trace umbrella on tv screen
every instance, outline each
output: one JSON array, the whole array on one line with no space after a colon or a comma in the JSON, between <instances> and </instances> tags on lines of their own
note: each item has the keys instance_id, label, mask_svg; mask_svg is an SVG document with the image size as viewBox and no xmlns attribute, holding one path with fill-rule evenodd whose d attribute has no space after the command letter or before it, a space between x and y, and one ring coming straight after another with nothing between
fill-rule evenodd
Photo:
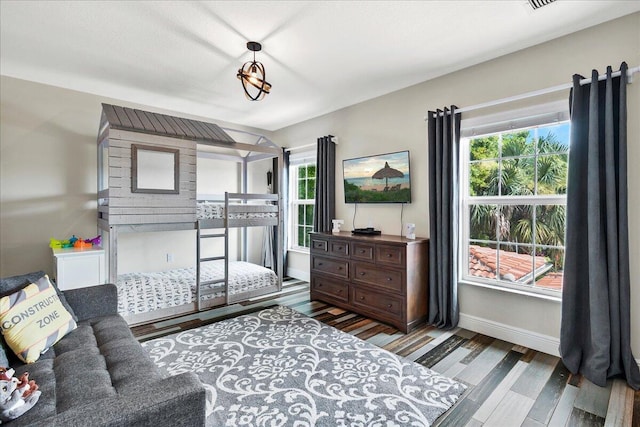
<instances>
[{"instance_id":1,"label":"umbrella on tv screen","mask_svg":"<svg viewBox=\"0 0 640 427\"><path fill-rule=\"evenodd\" d=\"M411 197L409 159L409 151L397 152L343 160L343 172L345 203L411 203Z\"/></svg>"}]
</instances>

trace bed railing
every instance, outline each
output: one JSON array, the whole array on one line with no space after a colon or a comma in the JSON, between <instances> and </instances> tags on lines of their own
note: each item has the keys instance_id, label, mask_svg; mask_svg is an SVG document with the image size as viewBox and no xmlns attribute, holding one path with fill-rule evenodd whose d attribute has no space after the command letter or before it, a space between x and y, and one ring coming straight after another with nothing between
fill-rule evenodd
<instances>
[{"instance_id":1,"label":"bed railing","mask_svg":"<svg viewBox=\"0 0 640 427\"><path fill-rule=\"evenodd\" d=\"M219 217L211 218L199 218L196 225L197 231L197 256L196 277L197 309L201 310L202 297L215 293L215 288L202 289L201 286L213 285L224 282L225 290L225 301L227 305L231 303L229 285L229 228L261 226L281 226L280 209L278 205L279 198L277 194L228 193L224 193L224 197L208 195L197 199L197 203L223 204L224 212ZM224 280L201 281L201 263L219 260L224 259ZM224 238L224 255L206 257L202 256L201 244L203 239L210 238ZM224 233L206 233L205 229L224 229ZM282 278L279 272L279 286L281 286ZM264 202L264 204L250 202Z\"/></svg>"}]
</instances>

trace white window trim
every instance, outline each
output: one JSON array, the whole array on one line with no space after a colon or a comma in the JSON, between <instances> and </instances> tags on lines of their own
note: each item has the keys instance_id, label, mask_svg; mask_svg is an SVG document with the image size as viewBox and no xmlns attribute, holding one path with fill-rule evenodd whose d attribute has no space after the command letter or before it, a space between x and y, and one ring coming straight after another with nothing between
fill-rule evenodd
<instances>
[{"instance_id":1,"label":"white window trim","mask_svg":"<svg viewBox=\"0 0 640 427\"><path fill-rule=\"evenodd\" d=\"M469 157L470 153L469 140L477 136L509 132L527 128L548 126L569 121L568 103L564 100L550 103L478 117L462 120L461 125L460 153L459 162L460 184L458 203L461 220L458 227L459 240L458 255L458 275L460 283L555 301L561 301L561 291L539 288L532 285L523 285L497 279L489 279L468 275L469 234L467 212L469 205ZM566 205L566 195L535 196L535 204L532 197L526 196L487 196L477 197L473 199L474 204L532 204L536 205L551 204L557 204Z\"/></svg>"},{"instance_id":2,"label":"white window trim","mask_svg":"<svg viewBox=\"0 0 640 427\"><path fill-rule=\"evenodd\" d=\"M289 162L290 167L289 198L289 228L288 250L308 254L310 249L302 246L298 246L298 218L296 206L301 205L315 205L315 200L298 201L297 196L297 174L292 173L294 169L301 165L311 163L316 164L316 150L312 151L307 151L291 154ZM296 185L291 185L295 182Z\"/></svg>"}]
</instances>

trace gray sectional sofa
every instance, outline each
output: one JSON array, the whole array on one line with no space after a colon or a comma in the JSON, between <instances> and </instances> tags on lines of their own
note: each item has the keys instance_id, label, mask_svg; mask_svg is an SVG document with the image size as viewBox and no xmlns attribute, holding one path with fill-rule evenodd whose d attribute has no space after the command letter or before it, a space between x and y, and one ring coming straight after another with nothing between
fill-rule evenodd
<instances>
[{"instance_id":1,"label":"gray sectional sofa","mask_svg":"<svg viewBox=\"0 0 640 427\"><path fill-rule=\"evenodd\" d=\"M133 336L126 322L116 312L117 297L115 285L101 285L62 292L66 301L77 317L78 327L53 346L34 363L27 365L19 361L2 340L8 360L3 361L14 368L16 377L27 371L40 387L41 395L37 404L22 416L6 424L10 426L155 426L205 426L205 390L195 373L186 373L163 379L160 372ZM0 279L0 296L10 294L41 277L44 273L39 272Z\"/></svg>"}]
</instances>

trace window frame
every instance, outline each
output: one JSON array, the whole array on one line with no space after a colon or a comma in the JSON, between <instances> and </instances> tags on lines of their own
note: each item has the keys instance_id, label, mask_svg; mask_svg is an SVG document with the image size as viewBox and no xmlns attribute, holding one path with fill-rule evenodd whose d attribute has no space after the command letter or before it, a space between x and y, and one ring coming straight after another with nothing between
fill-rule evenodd
<instances>
[{"instance_id":1,"label":"window frame","mask_svg":"<svg viewBox=\"0 0 640 427\"><path fill-rule=\"evenodd\" d=\"M471 140L475 138L514 133L523 130L535 129L570 123L566 104L552 103L519 110L514 110L489 116L473 118L462 122L458 165L460 176L460 184L458 202L460 217L458 231L460 238L458 252L458 276L461 283L469 284L559 301L561 300L562 291L539 287L534 284L521 284L506 280L485 278L469 274L469 248L472 240L481 242L477 239L471 239L470 214L470 205L495 205L499 206L518 205L533 206L532 224L531 228L535 231L537 206L553 205L566 206L566 194L554 194L536 195L538 180L534 180L534 195L510 195L470 196L470 175L472 162L470 156ZM533 248L554 249L562 249L566 259L566 246L540 244L536 242L534 231L531 244ZM500 149L498 160L531 157L536 160L546 153L540 153L536 150L533 155L515 157L502 155ZM500 249L501 240L497 235L495 240L485 242L497 245L496 252ZM532 258L532 274L535 274L535 266ZM498 272L500 267L498 256L496 260ZM537 160L533 172L537 173ZM538 137L536 129L535 137Z\"/></svg>"},{"instance_id":2,"label":"window frame","mask_svg":"<svg viewBox=\"0 0 640 427\"><path fill-rule=\"evenodd\" d=\"M289 222L288 227L289 233L288 246L288 250L309 253L311 248L298 245L299 235L298 207L302 205L315 207L315 191L313 199L298 199L298 185L300 180L298 176L299 167L312 165L316 166L316 173L317 169L316 152L306 152L291 154L289 165ZM309 226L313 227L313 223L309 224L305 224L301 225L305 227ZM303 179L308 181L308 177Z\"/></svg>"}]
</instances>

